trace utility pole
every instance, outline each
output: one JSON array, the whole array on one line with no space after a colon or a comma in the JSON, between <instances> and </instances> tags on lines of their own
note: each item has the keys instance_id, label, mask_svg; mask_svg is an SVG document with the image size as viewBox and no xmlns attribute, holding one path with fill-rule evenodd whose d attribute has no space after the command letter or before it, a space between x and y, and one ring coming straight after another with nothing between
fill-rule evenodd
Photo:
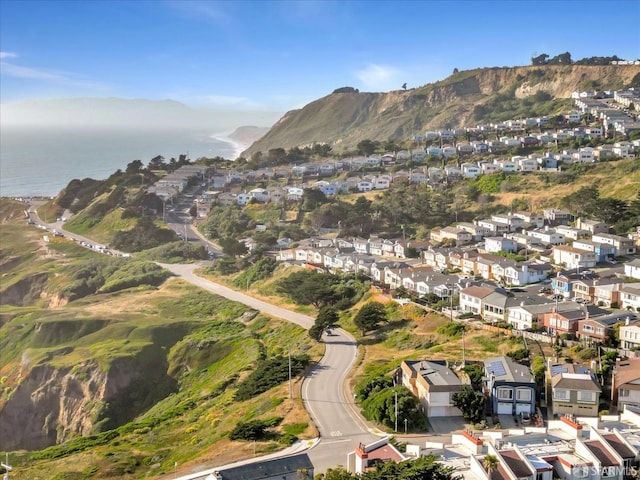
<instances>
[{"instance_id":1,"label":"utility pole","mask_svg":"<svg viewBox=\"0 0 640 480\"><path fill-rule=\"evenodd\" d=\"M290 347L289 345L288 358L288 365L289 385L289 398L292 399L292 371L291 354Z\"/></svg>"},{"instance_id":2,"label":"utility pole","mask_svg":"<svg viewBox=\"0 0 640 480\"><path fill-rule=\"evenodd\" d=\"M395 411L394 426L394 430L397 434L398 428L398 405L397 390L393 393L395 393Z\"/></svg>"}]
</instances>

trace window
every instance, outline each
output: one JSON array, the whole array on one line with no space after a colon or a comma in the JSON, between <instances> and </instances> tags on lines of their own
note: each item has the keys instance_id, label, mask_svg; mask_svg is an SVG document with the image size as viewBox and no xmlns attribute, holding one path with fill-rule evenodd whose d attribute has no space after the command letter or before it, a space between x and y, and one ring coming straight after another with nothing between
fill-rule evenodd
<instances>
[{"instance_id":1,"label":"window","mask_svg":"<svg viewBox=\"0 0 640 480\"><path fill-rule=\"evenodd\" d=\"M555 400L568 401L569 399L568 391L560 389L555 389L553 393L553 397Z\"/></svg>"},{"instance_id":2,"label":"window","mask_svg":"<svg viewBox=\"0 0 640 480\"><path fill-rule=\"evenodd\" d=\"M530 401L531 399L531 390L528 388L517 388L516 393L516 399L520 401Z\"/></svg>"},{"instance_id":3,"label":"window","mask_svg":"<svg viewBox=\"0 0 640 480\"><path fill-rule=\"evenodd\" d=\"M594 402L595 400L595 394L594 392L586 391L578 391L578 402Z\"/></svg>"},{"instance_id":4,"label":"window","mask_svg":"<svg viewBox=\"0 0 640 480\"><path fill-rule=\"evenodd\" d=\"M498 398L502 400L506 400L505 399L509 400L513 399L513 390L510 388L499 388L498 391Z\"/></svg>"},{"instance_id":5,"label":"window","mask_svg":"<svg viewBox=\"0 0 640 480\"><path fill-rule=\"evenodd\" d=\"M594 331L594 327L590 325L583 325L583 331L588 332L592 332Z\"/></svg>"},{"instance_id":6,"label":"window","mask_svg":"<svg viewBox=\"0 0 640 480\"><path fill-rule=\"evenodd\" d=\"M620 397L628 397L630 395L630 391L627 389L620 389Z\"/></svg>"}]
</instances>

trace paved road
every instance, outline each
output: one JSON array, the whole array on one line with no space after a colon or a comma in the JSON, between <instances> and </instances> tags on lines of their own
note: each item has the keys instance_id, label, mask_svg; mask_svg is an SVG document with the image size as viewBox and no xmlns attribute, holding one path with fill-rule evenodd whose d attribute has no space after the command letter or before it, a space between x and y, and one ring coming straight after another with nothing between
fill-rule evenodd
<instances>
[{"instance_id":1,"label":"paved road","mask_svg":"<svg viewBox=\"0 0 640 480\"><path fill-rule=\"evenodd\" d=\"M324 335L323 339L326 346L325 354L303 382L302 397L310 416L320 432L320 440L307 452L317 472L324 472L328 468L346 464L346 456L348 452L353 451L360 442L369 443L377 438L376 431L369 428L359 416L346 386L346 379L357 356L357 346L354 339L346 332L340 329L333 329L331 335ZM313 318L268 303L198 276L193 272L197 265L174 265L162 264L162 266L190 283L231 300L237 301L269 315L287 320L308 329L314 324Z\"/></svg>"},{"instance_id":2,"label":"paved road","mask_svg":"<svg viewBox=\"0 0 640 480\"><path fill-rule=\"evenodd\" d=\"M320 432L320 439L312 444L308 454L318 474L338 465L346 466L346 454L354 450L359 443L371 443L382 433L368 426L358 413L346 384L346 380L357 357L357 344L351 335L340 329L333 329L331 335L324 334L325 354L304 380L302 388L302 398L312 420ZM271 304L198 276L193 272L199 265L191 264L160 264L165 268L186 281L206 290L224 297L244 304L271 316L281 318L308 329L315 323L312 317L291 311ZM43 224L32 207L28 213L36 224ZM209 470L200 476L191 474L182 479L194 479L203 478L213 470ZM77 240L91 241L84 237L64 231L66 235ZM63 231L63 222L57 222L46 226ZM258 457L249 461L259 461ZM283 455L292 453L287 450Z\"/></svg>"}]
</instances>

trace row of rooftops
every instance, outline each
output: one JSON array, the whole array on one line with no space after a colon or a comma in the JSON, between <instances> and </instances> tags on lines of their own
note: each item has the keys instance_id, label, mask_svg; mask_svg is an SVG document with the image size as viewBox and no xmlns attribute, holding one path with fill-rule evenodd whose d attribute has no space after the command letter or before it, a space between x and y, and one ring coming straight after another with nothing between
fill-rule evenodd
<instances>
[{"instance_id":1,"label":"row of rooftops","mask_svg":"<svg viewBox=\"0 0 640 480\"><path fill-rule=\"evenodd\" d=\"M405 454L401 453L384 438L369 445L360 444L347 458L347 463L351 470L356 466L358 472L365 471L380 462L400 462L428 455L434 456L439 463L453 470L453 476L467 480L540 480L588 478L592 480L611 479L621 480L631 473L630 468L637 465L640 458L640 413L627 406L620 415L609 415L598 418L582 418L569 415L548 422L546 427L528 427L512 429L505 431L474 431L469 429L453 433L442 441L432 441L428 439L422 444L407 443ZM485 459L490 455L495 457L496 464L491 472Z\"/></svg>"}]
</instances>

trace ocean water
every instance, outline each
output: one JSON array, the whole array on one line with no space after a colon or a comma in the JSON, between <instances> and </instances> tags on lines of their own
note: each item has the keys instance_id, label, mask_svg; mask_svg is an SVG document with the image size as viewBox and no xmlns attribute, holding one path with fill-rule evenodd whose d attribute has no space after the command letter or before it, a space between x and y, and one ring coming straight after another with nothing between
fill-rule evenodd
<instances>
[{"instance_id":1,"label":"ocean water","mask_svg":"<svg viewBox=\"0 0 640 480\"><path fill-rule=\"evenodd\" d=\"M214 132L174 129L170 130L85 128L1 127L0 132L0 196L10 197L31 196L54 196L73 179L93 178L99 180L107 178L118 169L124 170L127 164L134 160L141 160L145 166L154 156L161 155L168 161L173 157L177 159L180 154L187 154L190 159L219 156L229 159L236 159L242 147Z\"/></svg>"}]
</instances>

